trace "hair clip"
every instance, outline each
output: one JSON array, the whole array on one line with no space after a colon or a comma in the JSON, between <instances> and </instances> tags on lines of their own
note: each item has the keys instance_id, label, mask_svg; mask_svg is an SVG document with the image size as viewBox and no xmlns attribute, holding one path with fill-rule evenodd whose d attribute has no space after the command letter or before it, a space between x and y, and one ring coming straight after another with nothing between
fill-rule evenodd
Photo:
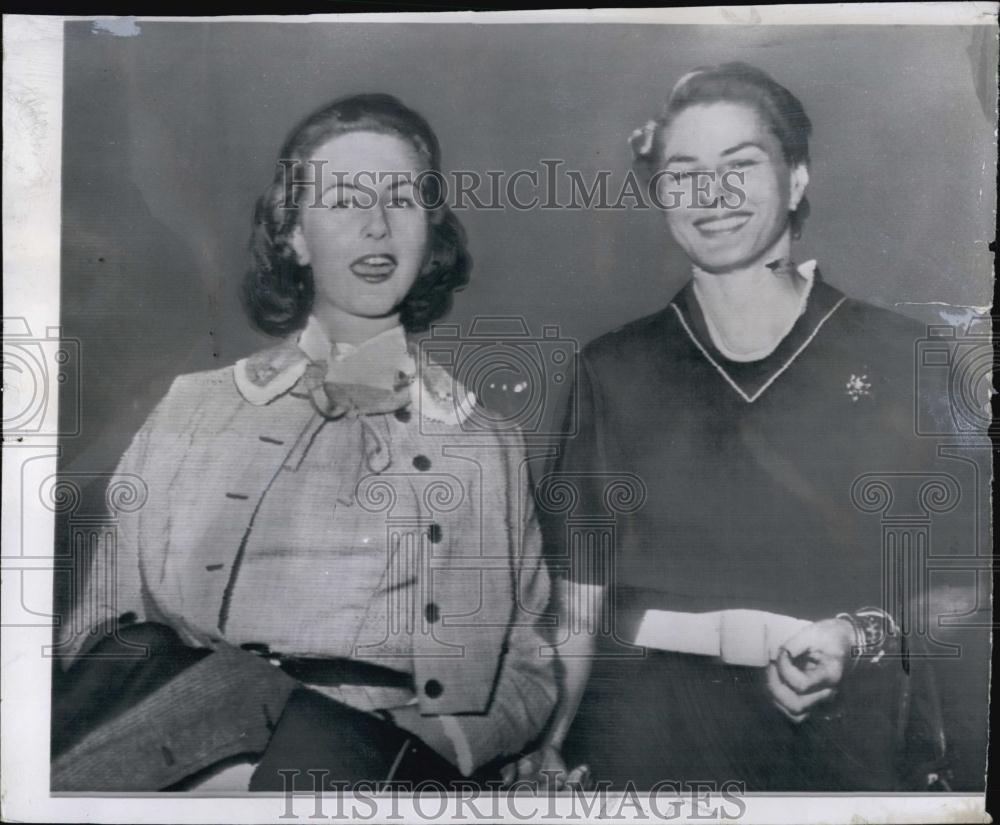
<instances>
[{"instance_id":1,"label":"hair clip","mask_svg":"<svg viewBox=\"0 0 1000 825\"><path fill-rule=\"evenodd\" d=\"M634 153L638 157L648 157L652 152L657 123L655 120L649 120L645 125L634 130L630 135L629 142Z\"/></svg>"},{"instance_id":2,"label":"hair clip","mask_svg":"<svg viewBox=\"0 0 1000 825\"><path fill-rule=\"evenodd\" d=\"M705 68L698 68L688 72L678 79L672 88L668 100L668 104L690 80L700 74L706 73Z\"/></svg>"}]
</instances>

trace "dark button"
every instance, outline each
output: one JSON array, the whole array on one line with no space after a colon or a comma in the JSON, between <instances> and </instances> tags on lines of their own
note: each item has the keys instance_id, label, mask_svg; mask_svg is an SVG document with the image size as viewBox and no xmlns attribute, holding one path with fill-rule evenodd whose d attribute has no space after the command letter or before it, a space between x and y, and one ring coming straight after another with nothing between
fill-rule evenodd
<instances>
[{"instance_id":1,"label":"dark button","mask_svg":"<svg viewBox=\"0 0 1000 825\"><path fill-rule=\"evenodd\" d=\"M127 611L121 615L118 619L118 623L122 625L127 625L132 624L136 622L138 617L136 613L132 611Z\"/></svg>"},{"instance_id":2,"label":"dark button","mask_svg":"<svg viewBox=\"0 0 1000 825\"><path fill-rule=\"evenodd\" d=\"M263 643L245 643L240 645L240 648L245 651L265 656L269 654L270 650L268 645Z\"/></svg>"},{"instance_id":3,"label":"dark button","mask_svg":"<svg viewBox=\"0 0 1000 825\"><path fill-rule=\"evenodd\" d=\"M396 410L394 414L397 420L404 423L408 422L411 418L411 411L407 408L401 408Z\"/></svg>"},{"instance_id":4,"label":"dark button","mask_svg":"<svg viewBox=\"0 0 1000 825\"><path fill-rule=\"evenodd\" d=\"M428 528L427 534L430 541L435 544L440 542L443 536L443 532L441 526L436 523L432 523Z\"/></svg>"},{"instance_id":5,"label":"dark button","mask_svg":"<svg viewBox=\"0 0 1000 825\"><path fill-rule=\"evenodd\" d=\"M422 472L429 470L431 466L430 460L427 456L419 455L413 459L413 466L418 470Z\"/></svg>"},{"instance_id":6,"label":"dark button","mask_svg":"<svg viewBox=\"0 0 1000 825\"><path fill-rule=\"evenodd\" d=\"M432 699L438 698L443 692L443 687L439 681L435 679L429 679L424 686L424 691L427 696Z\"/></svg>"},{"instance_id":7,"label":"dark button","mask_svg":"<svg viewBox=\"0 0 1000 825\"><path fill-rule=\"evenodd\" d=\"M432 624L438 622L440 618L440 609L436 603L431 602L426 605L424 611L425 620Z\"/></svg>"}]
</instances>

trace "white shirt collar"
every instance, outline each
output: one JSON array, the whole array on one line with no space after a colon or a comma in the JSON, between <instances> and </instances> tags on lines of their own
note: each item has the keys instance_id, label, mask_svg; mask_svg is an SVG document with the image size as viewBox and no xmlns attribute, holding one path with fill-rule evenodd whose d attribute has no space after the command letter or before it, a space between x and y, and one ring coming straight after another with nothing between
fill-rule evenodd
<instances>
[{"instance_id":1,"label":"white shirt collar","mask_svg":"<svg viewBox=\"0 0 1000 825\"><path fill-rule=\"evenodd\" d=\"M311 361L326 361L332 363L342 363L361 353L386 363L387 372L394 374L399 370L411 376L415 371L403 328L397 325L356 346L344 343L331 343L322 325L314 316L310 316L305 327L297 337L288 339L276 346L238 361L234 367L234 379L238 389L245 399L254 405L264 405L287 392L299 381ZM345 363L345 372L350 373L350 369Z\"/></svg>"},{"instance_id":2,"label":"white shirt collar","mask_svg":"<svg viewBox=\"0 0 1000 825\"><path fill-rule=\"evenodd\" d=\"M403 327L398 324L356 345L344 342L331 342L322 325L312 314L297 340L298 347L313 361L327 360L341 361L357 352L379 349L385 351L396 350L401 355L408 355L408 345Z\"/></svg>"},{"instance_id":3,"label":"white shirt collar","mask_svg":"<svg viewBox=\"0 0 1000 825\"><path fill-rule=\"evenodd\" d=\"M370 355L386 365L385 375L391 380L398 371L411 376L418 373L402 326L395 326L356 346L344 343L332 344L319 321L311 315L306 326L296 338L290 338L278 345L240 360L234 366L234 380L239 392L249 403L259 406L268 404L294 387L311 362L325 360L335 365L341 379L350 382L353 363L359 354ZM422 381L412 381L414 404L426 420L447 424L460 424L470 416L477 402L475 396L464 388L447 370L435 364L425 364L420 372ZM366 358L357 358L359 366L366 362Z\"/></svg>"}]
</instances>

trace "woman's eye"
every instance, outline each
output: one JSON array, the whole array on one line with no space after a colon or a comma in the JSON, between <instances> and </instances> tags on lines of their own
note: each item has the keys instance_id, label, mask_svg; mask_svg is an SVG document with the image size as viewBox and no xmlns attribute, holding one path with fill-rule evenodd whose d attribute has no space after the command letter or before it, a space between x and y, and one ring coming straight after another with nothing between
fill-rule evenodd
<instances>
[{"instance_id":1,"label":"woman's eye","mask_svg":"<svg viewBox=\"0 0 1000 825\"><path fill-rule=\"evenodd\" d=\"M377 199L375 195L362 190L357 191L347 190L330 195L327 202L331 208L346 209L364 209L372 207Z\"/></svg>"},{"instance_id":2,"label":"woman's eye","mask_svg":"<svg viewBox=\"0 0 1000 825\"><path fill-rule=\"evenodd\" d=\"M395 208L412 208L415 204L415 200L409 196L400 196L396 195L392 200L390 205Z\"/></svg>"}]
</instances>

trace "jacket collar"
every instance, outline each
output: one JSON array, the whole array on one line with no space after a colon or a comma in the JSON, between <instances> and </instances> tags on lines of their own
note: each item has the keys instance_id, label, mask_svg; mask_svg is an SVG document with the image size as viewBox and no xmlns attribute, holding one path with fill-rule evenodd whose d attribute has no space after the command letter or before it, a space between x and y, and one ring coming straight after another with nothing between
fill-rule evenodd
<instances>
[{"instance_id":1,"label":"jacket collar","mask_svg":"<svg viewBox=\"0 0 1000 825\"><path fill-rule=\"evenodd\" d=\"M380 364L378 372L383 372L393 380L401 373L411 377L411 402L425 419L439 423L459 425L468 418L477 402L475 396L441 366L429 362L418 369L414 346L407 339L401 325L391 328L357 346L339 343L331 344L322 325L312 315L300 334L289 338L276 345L238 361L233 368L234 381L241 396L254 406L265 406L295 388L311 363L334 361L349 374L352 362ZM368 377L379 384L380 375Z\"/></svg>"}]
</instances>

